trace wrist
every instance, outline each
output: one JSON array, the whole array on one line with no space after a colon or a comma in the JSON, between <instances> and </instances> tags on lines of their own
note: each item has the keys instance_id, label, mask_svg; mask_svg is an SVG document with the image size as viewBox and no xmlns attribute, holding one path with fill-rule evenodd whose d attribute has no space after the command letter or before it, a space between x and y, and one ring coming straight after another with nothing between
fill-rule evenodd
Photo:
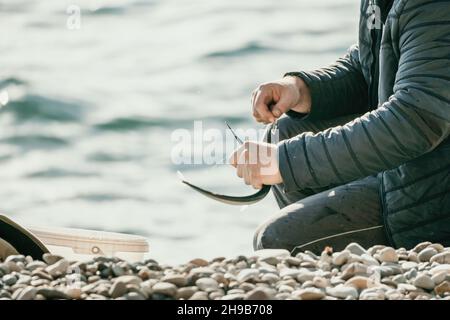
<instances>
[{"instance_id":1,"label":"wrist","mask_svg":"<svg viewBox=\"0 0 450 320\"><path fill-rule=\"evenodd\" d=\"M299 94L299 97L297 102L293 108L290 109L292 110L301 113L309 113L311 110L311 96L309 87L305 81L300 77L292 75L288 75L284 78L287 78L289 82L293 85Z\"/></svg>"}]
</instances>

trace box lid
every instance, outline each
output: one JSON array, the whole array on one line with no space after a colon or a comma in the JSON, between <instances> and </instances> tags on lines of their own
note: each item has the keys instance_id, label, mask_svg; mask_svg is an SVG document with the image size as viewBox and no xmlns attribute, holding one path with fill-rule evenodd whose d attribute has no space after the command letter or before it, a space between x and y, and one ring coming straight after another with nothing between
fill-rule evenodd
<instances>
[{"instance_id":1,"label":"box lid","mask_svg":"<svg viewBox=\"0 0 450 320\"><path fill-rule=\"evenodd\" d=\"M113 255L118 252L126 252L147 253L149 249L147 240L141 236L118 233L81 229L48 227L28 227L27 229L31 232L46 245L66 247L70 247L75 253L84 254Z\"/></svg>"}]
</instances>

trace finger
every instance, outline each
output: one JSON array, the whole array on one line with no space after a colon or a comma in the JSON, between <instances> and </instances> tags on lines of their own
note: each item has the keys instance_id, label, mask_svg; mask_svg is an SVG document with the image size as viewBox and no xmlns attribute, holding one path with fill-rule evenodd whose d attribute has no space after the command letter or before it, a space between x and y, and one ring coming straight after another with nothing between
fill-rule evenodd
<instances>
[{"instance_id":1,"label":"finger","mask_svg":"<svg viewBox=\"0 0 450 320\"><path fill-rule=\"evenodd\" d=\"M261 185L263 184L260 184L253 182L252 186L253 188L259 190L260 188L261 190L263 186Z\"/></svg>"},{"instance_id":2,"label":"finger","mask_svg":"<svg viewBox=\"0 0 450 320\"><path fill-rule=\"evenodd\" d=\"M244 178L245 180L246 170L246 159L245 161L247 151L245 149L241 154L238 161L237 173L240 178Z\"/></svg>"},{"instance_id":3,"label":"finger","mask_svg":"<svg viewBox=\"0 0 450 320\"><path fill-rule=\"evenodd\" d=\"M289 110L289 103L288 99L284 94L280 99L272 108L272 110L271 110L274 117L278 118Z\"/></svg>"},{"instance_id":4,"label":"finger","mask_svg":"<svg viewBox=\"0 0 450 320\"><path fill-rule=\"evenodd\" d=\"M273 115L269 110L268 104L272 99L270 93L267 88L265 91L259 91L256 95L254 103L254 111L258 114L262 121L271 122L275 121L275 119Z\"/></svg>"},{"instance_id":5,"label":"finger","mask_svg":"<svg viewBox=\"0 0 450 320\"><path fill-rule=\"evenodd\" d=\"M254 189L261 189L262 187L262 182L259 170L259 166L258 165L254 165L252 166L251 175L252 173L251 179L251 183Z\"/></svg>"},{"instance_id":6,"label":"finger","mask_svg":"<svg viewBox=\"0 0 450 320\"><path fill-rule=\"evenodd\" d=\"M251 180L252 175L250 166L246 165L244 168L244 180L247 185L251 185L252 183L252 178Z\"/></svg>"},{"instance_id":7,"label":"finger","mask_svg":"<svg viewBox=\"0 0 450 320\"><path fill-rule=\"evenodd\" d=\"M237 175L239 178L243 178L244 176L244 165L238 165L237 168L237 172L236 170Z\"/></svg>"},{"instance_id":8,"label":"finger","mask_svg":"<svg viewBox=\"0 0 450 320\"><path fill-rule=\"evenodd\" d=\"M255 97L258 90L253 90L251 97L251 104L253 107Z\"/></svg>"},{"instance_id":9,"label":"finger","mask_svg":"<svg viewBox=\"0 0 450 320\"><path fill-rule=\"evenodd\" d=\"M229 158L229 162L232 166L236 168L238 166L240 157L242 152L244 149L244 145L242 145L236 149L231 155Z\"/></svg>"},{"instance_id":10,"label":"finger","mask_svg":"<svg viewBox=\"0 0 450 320\"><path fill-rule=\"evenodd\" d=\"M229 158L229 162L232 166L236 168L237 166L238 161L238 157L237 150L235 150L231 155Z\"/></svg>"}]
</instances>

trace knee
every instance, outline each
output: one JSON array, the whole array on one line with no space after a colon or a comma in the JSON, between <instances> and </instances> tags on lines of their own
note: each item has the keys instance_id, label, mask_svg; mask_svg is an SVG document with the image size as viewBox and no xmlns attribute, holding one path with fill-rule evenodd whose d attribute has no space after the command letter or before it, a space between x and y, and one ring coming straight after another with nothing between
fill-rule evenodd
<instances>
[{"instance_id":1,"label":"knee","mask_svg":"<svg viewBox=\"0 0 450 320\"><path fill-rule=\"evenodd\" d=\"M256 231L254 235L253 244L254 250L271 249L284 249L291 250L283 242L283 238L277 227L276 222L267 222L260 226Z\"/></svg>"}]
</instances>

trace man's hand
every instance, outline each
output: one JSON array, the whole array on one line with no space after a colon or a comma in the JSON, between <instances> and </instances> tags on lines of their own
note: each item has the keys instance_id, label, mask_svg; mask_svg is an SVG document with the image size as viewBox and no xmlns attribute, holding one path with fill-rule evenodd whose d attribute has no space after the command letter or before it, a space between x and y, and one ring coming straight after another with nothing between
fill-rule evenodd
<instances>
[{"instance_id":1,"label":"man's hand","mask_svg":"<svg viewBox=\"0 0 450 320\"><path fill-rule=\"evenodd\" d=\"M247 185L251 185L256 189L261 189L263 185L272 185L282 183L282 178L279 171L278 162L278 151L276 145L262 142L255 142L247 141L231 155L230 162L237 170L237 174L239 177L244 179Z\"/></svg>"},{"instance_id":2,"label":"man's hand","mask_svg":"<svg viewBox=\"0 0 450 320\"><path fill-rule=\"evenodd\" d=\"M305 82L299 77L288 76L276 81L261 84L257 89L253 90L252 99L253 115L257 122L272 123L283 114L290 110L296 111L302 113L309 113L311 108L311 99L309 89Z\"/></svg>"}]
</instances>

